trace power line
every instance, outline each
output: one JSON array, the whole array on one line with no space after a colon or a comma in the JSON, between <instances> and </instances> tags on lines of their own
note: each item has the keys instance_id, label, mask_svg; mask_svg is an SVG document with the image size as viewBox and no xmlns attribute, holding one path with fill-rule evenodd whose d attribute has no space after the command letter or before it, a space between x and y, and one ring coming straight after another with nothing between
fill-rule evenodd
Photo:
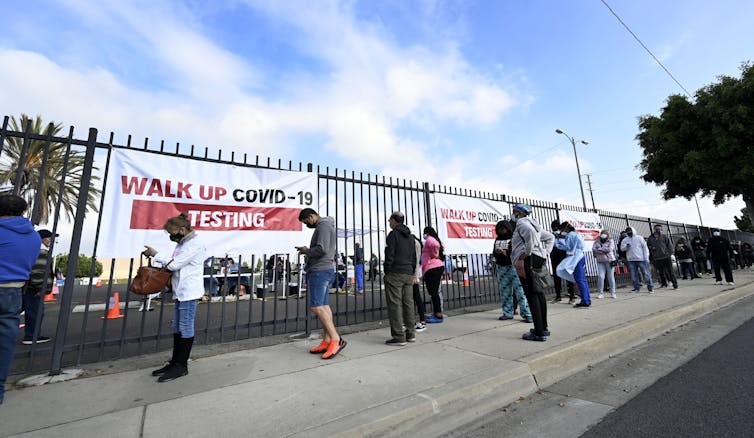
<instances>
[{"instance_id":1,"label":"power line","mask_svg":"<svg viewBox=\"0 0 754 438\"><path fill-rule=\"evenodd\" d=\"M610 11L615 17L634 38L658 64L669 76L679 87L683 90L687 97L691 97L690 93L686 89L673 75L663 64L652 52L641 40L628 26L608 4L605 0L600 0Z\"/></svg>"}]
</instances>

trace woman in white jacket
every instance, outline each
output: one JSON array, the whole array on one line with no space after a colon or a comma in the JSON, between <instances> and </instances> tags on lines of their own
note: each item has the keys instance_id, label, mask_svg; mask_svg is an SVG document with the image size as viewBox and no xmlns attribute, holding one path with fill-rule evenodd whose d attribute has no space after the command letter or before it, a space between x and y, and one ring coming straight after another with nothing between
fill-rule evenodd
<instances>
[{"instance_id":1,"label":"woman in white jacket","mask_svg":"<svg viewBox=\"0 0 754 438\"><path fill-rule=\"evenodd\" d=\"M598 271L597 286L599 293L598 298L603 298L604 282L606 275L610 287L611 297L616 299L616 290L614 274L611 264L616 260L615 253L615 244L608 230L602 230L598 239L593 244L592 251L596 259Z\"/></svg>"},{"instance_id":2,"label":"woman in white jacket","mask_svg":"<svg viewBox=\"0 0 754 438\"><path fill-rule=\"evenodd\" d=\"M158 382L169 381L188 374L187 364L194 340L194 324L198 300L204 295L203 276L203 265L206 258L206 249L192 229L187 215L182 212L179 216L168 219L164 226L164 230L169 234L169 238L177 244L171 256L159 255L155 249L146 245L143 254L149 257L154 257L157 262L168 266L172 273L172 288L175 301L174 310L173 327L174 337L172 358L166 365L152 372L152 376L160 376Z\"/></svg>"}]
</instances>

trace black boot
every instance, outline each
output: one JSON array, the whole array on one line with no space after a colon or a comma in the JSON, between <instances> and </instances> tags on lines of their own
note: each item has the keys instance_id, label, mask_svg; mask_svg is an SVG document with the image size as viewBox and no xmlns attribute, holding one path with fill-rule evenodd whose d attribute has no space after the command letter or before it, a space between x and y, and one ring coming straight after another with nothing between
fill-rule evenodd
<instances>
[{"instance_id":1,"label":"black boot","mask_svg":"<svg viewBox=\"0 0 754 438\"><path fill-rule=\"evenodd\" d=\"M180 338L179 345L176 354L176 363L164 373L158 380L158 382L163 382L170 381L188 374L187 364L194 339L193 337L191 338Z\"/></svg>"},{"instance_id":2,"label":"black boot","mask_svg":"<svg viewBox=\"0 0 754 438\"><path fill-rule=\"evenodd\" d=\"M152 372L152 376L159 376L164 374L176 363L178 346L181 339L181 333L174 333L173 342L173 347L172 356L170 360L166 365L161 368L157 369Z\"/></svg>"}]
</instances>

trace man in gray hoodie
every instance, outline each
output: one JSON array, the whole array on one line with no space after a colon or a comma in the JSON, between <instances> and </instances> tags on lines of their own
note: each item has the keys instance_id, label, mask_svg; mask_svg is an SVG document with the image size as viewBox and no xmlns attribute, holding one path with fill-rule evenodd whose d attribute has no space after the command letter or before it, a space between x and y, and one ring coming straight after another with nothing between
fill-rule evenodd
<instances>
[{"instance_id":1,"label":"man in gray hoodie","mask_svg":"<svg viewBox=\"0 0 754 438\"><path fill-rule=\"evenodd\" d=\"M649 293L652 294L654 285L649 270L649 250L645 240L642 236L636 234L634 228L629 226L625 229L626 237L620 242L620 250L625 252L633 285L632 292L639 292L641 287L640 274L643 276L648 288Z\"/></svg>"},{"instance_id":2,"label":"man in gray hoodie","mask_svg":"<svg viewBox=\"0 0 754 438\"><path fill-rule=\"evenodd\" d=\"M404 224L405 216L401 211L396 211L389 217L389 225L392 230L386 237L385 259L384 264L386 297L392 338L386 341L387 345L402 346L415 341L413 286L416 275L415 269L417 264L414 240L409 228Z\"/></svg>"},{"instance_id":3,"label":"man in gray hoodie","mask_svg":"<svg viewBox=\"0 0 754 438\"><path fill-rule=\"evenodd\" d=\"M547 304L544 292L535 286L534 275L546 268L547 257L553 248L555 239L552 233L544 229L537 221L530 217L532 209L528 204L517 204L512 207L513 216L516 226L511 241L511 260L515 267L518 274L532 314L534 329L521 337L525 340L544 341L549 334L547 319Z\"/></svg>"},{"instance_id":4,"label":"man in gray hoodie","mask_svg":"<svg viewBox=\"0 0 754 438\"><path fill-rule=\"evenodd\" d=\"M307 274L309 303L311 310L319 319L322 325L324 334L322 342L317 346L310 349L311 354L322 354L322 359L330 359L339 353L348 343L340 337L335 327L329 302L329 287L336 275L333 267L336 245L336 235L333 217L320 217L316 211L310 208L306 208L300 211L298 219L309 228L314 230L309 247L305 246L296 247L299 253L306 256L305 270Z\"/></svg>"},{"instance_id":5,"label":"man in gray hoodie","mask_svg":"<svg viewBox=\"0 0 754 438\"><path fill-rule=\"evenodd\" d=\"M678 289L678 283L673 271L671 260L671 255L675 251L668 236L663 233L661 225L655 225L654 232L646 241L650 253L650 257L660 277L661 287L666 287L669 280L672 284L674 289Z\"/></svg>"}]
</instances>

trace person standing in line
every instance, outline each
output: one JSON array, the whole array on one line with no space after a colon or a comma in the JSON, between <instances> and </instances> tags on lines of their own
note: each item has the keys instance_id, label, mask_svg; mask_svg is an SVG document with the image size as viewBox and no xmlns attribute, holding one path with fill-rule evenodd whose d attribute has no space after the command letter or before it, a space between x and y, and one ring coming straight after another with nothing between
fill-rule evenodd
<instances>
[{"instance_id":1,"label":"person standing in line","mask_svg":"<svg viewBox=\"0 0 754 438\"><path fill-rule=\"evenodd\" d=\"M502 320L509 320L514 318L514 313L513 296L517 296L518 305L521 310L521 315L524 321L531 324L533 321L526 297L519 278L514 268L510 257L511 251L511 239L514 226L508 221L502 220L496 223L495 231L497 236L493 246L493 254L495 258L496 266L496 273L497 277L502 309L502 315L497 319Z\"/></svg>"},{"instance_id":2,"label":"person standing in line","mask_svg":"<svg viewBox=\"0 0 754 438\"><path fill-rule=\"evenodd\" d=\"M403 346L408 342L415 342L414 307L412 290L415 277L416 255L415 251L414 240L409 229L405 224L405 214L399 211L394 211L389 218L390 233L386 237L384 268L385 287L391 332L391 338L386 341L386 345Z\"/></svg>"},{"instance_id":3,"label":"person standing in line","mask_svg":"<svg viewBox=\"0 0 754 438\"><path fill-rule=\"evenodd\" d=\"M575 294L575 285L571 282L565 280L553 273L553 280L556 297L550 302L554 304L562 302L562 285L565 284L566 286L569 299L568 304L572 305L576 303ZM553 267L557 267L560 262L566 257L566 253L562 250L554 246L550 254L551 262ZM556 239L561 238L560 224L558 220L554 220L551 225L552 232Z\"/></svg>"},{"instance_id":4,"label":"person standing in line","mask_svg":"<svg viewBox=\"0 0 754 438\"><path fill-rule=\"evenodd\" d=\"M413 282L413 296L414 302L417 308L419 319L415 324L415 332L421 332L426 330L426 310L425 303L420 290L421 266L421 255L423 246L419 238L412 234L414 240L414 244L416 259L417 260Z\"/></svg>"},{"instance_id":5,"label":"person standing in line","mask_svg":"<svg viewBox=\"0 0 754 438\"><path fill-rule=\"evenodd\" d=\"M533 275L533 269L541 270L545 266L548 255L551 251L555 240L553 235L542 227L537 221L530 217L532 210L531 206L524 204L515 204L512 208L513 220L516 224L511 241L511 260L514 265L525 294L532 316L534 328L528 332L522 335L522 339L533 341L546 341L546 337L550 334L547 321L547 302L543 290L535 287Z\"/></svg>"},{"instance_id":6,"label":"person standing in line","mask_svg":"<svg viewBox=\"0 0 754 438\"><path fill-rule=\"evenodd\" d=\"M194 340L194 327L197 304L204 294L203 277L204 262L206 258L206 248L190 225L188 214L183 213L167 220L163 228L169 235L170 240L177 244L171 256L159 255L157 251L150 246L146 245L143 254L148 257L152 257L160 264L169 268L172 272L172 286L174 299L173 338L173 349L172 356L168 364L152 372L152 376L159 376L158 382L170 381L188 374L188 369L187 365Z\"/></svg>"},{"instance_id":7,"label":"person standing in line","mask_svg":"<svg viewBox=\"0 0 754 438\"><path fill-rule=\"evenodd\" d=\"M629 226L626 230L626 236L623 240L620 246L622 251L626 253L630 275L633 283L633 287L632 292L639 292L641 288L640 275L640 270L648 287L648 293L653 294L654 284L649 269L649 250L643 237L635 234L634 228Z\"/></svg>"},{"instance_id":8,"label":"person standing in line","mask_svg":"<svg viewBox=\"0 0 754 438\"><path fill-rule=\"evenodd\" d=\"M660 225L655 225L653 234L648 238L646 242L650 252L650 257L661 279L661 287L667 287L668 282L672 283L674 289L678 289L678 283L673 271L671 256L674 252L674 248L668 236L664 234Z\"/></svg>"},{"instance_id":9,"label":"person standing in line","mask_svg":"<svg viewBox=\"0 0 754 438\"><path fill-rule=\"evenodd\" d=\"M52 288L55 281L54 271L52 265L52 260L50 259L49 250L52 245L52 238L58 236L46 229L42 229L37 231L41 239L42 246L32 269L22 300L22 307L24 311L25 327L25 332L21 343L25 345L30 345L34 343L45 343L50 341L49 337L39 334L35 340L34 335L37 324L39 324L41 334L41 327L44 316L44 304L43 299L44 295L52 292Z\"/></svg>"},{"instance_id":10,"label":"person standing in line","mask_svg":"<svg viewBox=\"0 0 754 438\"><path fill-rule=\"evenodd\" d=\"M22 304L22 293L31 273L34 264L40 252L41 239L28 218L23 217L29 204L22 198L14 195L0 195L0 406L4 399L4 388L14 355L19 331L20 315Z\"/></svg>"},{"instance_id":11,"label":"person standing in line","mask_svg":"<svg viewBox=\"0 0 754 438\"><path fill-rule=\"evenodd\" d=\"M696 278L702 278L697 275L694 269L693 252L691 248L684 237L680 237L675 246L675 255L681 267L682 279L686 280L687 279L692 280Z\"/></svg>"},{"instance_id":12,"label":"person standing in line","mask_svg":"<svg viewBox=\"0 0 754 438\"><path fill-rule=\"evenodd\" d=\"M706 253L707 244L700 236L696 236L692 239L691 244L692 249L694 252L694 258L696 265L696 270L698 274L705 273L711 276L711 271L708 265L708 261Z\"/></svg>"},{"instance_id":13,"label":"person standing in line","mask_svg":"<svg viewBox=\"0 0 754 438\"><path fill-rule=\"evenodd\" d=\"M720 271L722 267L726 281L728 285L734 285L733 277L730 262L730 243L726 238L722 237L719 229L715 229L707 242L706 254L712 265L715 275L716 285L722 285L722 279Z\"/></svg>"},{"instance_id":14,"label":"person standing in line","mask_svg":"<svg viewBox=\"0 0 754 438\"><path fill-rule=\"evenodd\" d=\"M378 271L379 262L378 258L376 254L372 253L370 258L369 265L369 270L368 281L373 281L376 279L377 269Z\"/></svg>"},{"instance_id":15,"label":"person standing in line","mask_svg":"<svg viewBox=\"0 0 754 438\"><path fill-rule=\"evenodd\" d=\"M355 273L355 278L356 288L358 292L363 292L364 286L364 252L362 247L357 241L354 245L354 250L353 261Z\"/></svg>"},{"instance_id":16,"label":"person standing in line","mask_svg":"<svg viewBox=\"0 0 754 438\"><path fill-rule=\"evenodd\" d=\"M444 319L442 300L440 293L440 286L444 271L444 251L442 243L435 229L430 226L426 226L423 231L424 243L421 256L422 274L427 290L431 297L433 312L426 320L427 323L442 323Z\"/></svg>"},{"instance_id":17,"label":"person standing in line","mask_svg":"<svg viewBox=\"0 0 754 438\"><path fill-rule=\"evenodd\" d=\"M613 265L615 261L615 243L607 229L603 229L600 233L599 238L594 242L592 250L597 263L598 273L597 284L599 293L597 298L603 298L603 286L605 282L605 276L607 278L612 298L616 298L616 290L615 279L613 269Z\"/></svg>"},{"instance_id":18,"label":"person standing in line","mask_svg":"<svg viewBox=\"0 0 754 438\"><path fill-rule=\"evenodd\" d=\"M754 261L754 248L749 242L744 242L741 246L741 250L743 257L743 261L746 268L751 268L752 264Z\"/></svg>"},{"instance_id":19,"label":"person standing in line","mask_svg":"<svg viewBox=\"0 0 754 438\"><path fill-rule=\"evenodd\" d=\"M333 261L336 256L336 236L334 219L330 217L322 217L314 210L310 208L303 208L299 214L298 220L314 231L309 246L302 246L296 247L298 253L305 256L305 270L307 274L308 286L307 294L311 311L319 320L323 328L323 339L319 345L308 350L313 354L321 354L322 359L330 359L336 356L348 343L341 338L336 329L329 304L329 288L335 277L335 270L333 266Z\"/></svg>"},{"instance_id":20,"label":"person standing in line","mask_svg":"<svg viewBox=\"0 0 754 438\"><path fill-rule=\"evenodd\" d=\"M568 221L561 223L561 232L566 236L555 241L555 246L567 252L567 257L558 266L556 270L557 274L567 280L571 280L578 286L580 297L580 302L574 305L575 308L585 308L590 307L591 303L589 288L586 280L584 246L583 240L572 225Z\"/></svg>"}]
</instances>

